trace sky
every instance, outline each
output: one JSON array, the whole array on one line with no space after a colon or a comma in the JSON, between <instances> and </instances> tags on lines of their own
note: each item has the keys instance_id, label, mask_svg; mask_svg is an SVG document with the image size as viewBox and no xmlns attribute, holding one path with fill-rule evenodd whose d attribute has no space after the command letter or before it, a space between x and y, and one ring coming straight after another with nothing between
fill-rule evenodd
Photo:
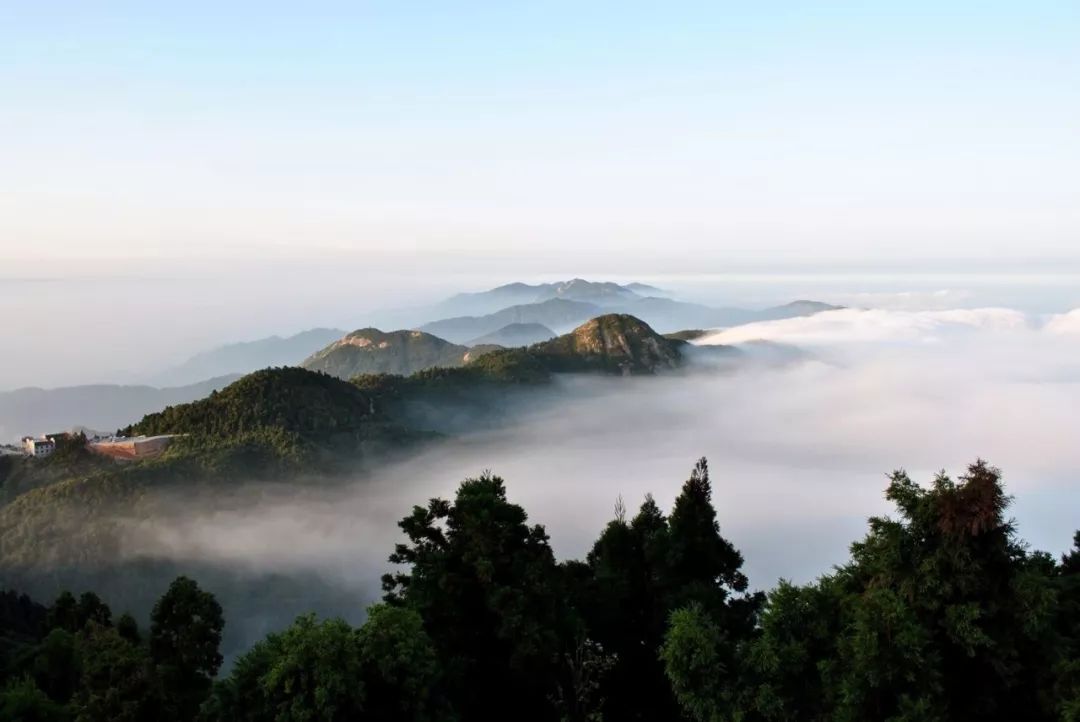
<instances>
[{"instance_id":1,"label":"sky","mask_svg":"<svg viewBox=\"0 0 1080 722\"><path fill-rule=\"evenodd\" d=\"M475 2L224 3L0 2L0 327L13 342L0 355L0 387L139 381L207 347L321 326L356 328L374 324L373 312L507 283L573 278L653 282L693 301L757 308L807 297L845 305L929 308L1003 305L1034 313L1065 312L1080 305L1080 9L1076 2L975 3Z\"/></svg>"},{"instance_id":2,"label":"sky","mask_svg":"<svg viewBox=\"0 0 1080 722\"><path fill-rule=\"evenodd\" d=\"M583 267L630 273L817 267L1080 268L1080 48L1080 5L1074 2L606 2L94 3L5 1L0 12L0 278L193 271L211 264L237 271L253 260L282 264L319 259L372 274L407 263L432 274L450 268L559 272Z\"/></svg>"}]
</instances>

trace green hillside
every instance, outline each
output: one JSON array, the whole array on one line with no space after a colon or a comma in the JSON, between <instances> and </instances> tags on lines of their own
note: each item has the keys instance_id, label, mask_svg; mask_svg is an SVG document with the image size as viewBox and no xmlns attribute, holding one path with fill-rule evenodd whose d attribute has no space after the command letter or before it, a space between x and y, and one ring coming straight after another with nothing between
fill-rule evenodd
<instances>
[{"instance_id":1,"label":"green hillside","mask_svg":"<svg viewBox=\"0 0 1080 722\"><path fill-rule=\"evenodd\" d=\"M374 415L371 400L354 386L325 374L292 367L266 369L249 374L218 392L198 401L168 407L160 412L150 414L127 429L134 434L199 434L229 436L267 428L273 428L308 436L357 430Z\"/></svg>"},{"instance_id":2,"label":"green hillside","mask_svg":"<svg viewBox=\"0 0 1080 722\"><path fill-rule=\"evenodd\" d=\"M430 368L410 375L362 374L348 382L320 372L294 367L264 369L246 376L203 399L151 413L122 431L129 435L177 434L181 436L158 458L134 461L113 461L75 452L44 463L24 462L0 469L0 484L13 477L7 504L0 506L0 571L71 568L72 562L84 569L114 565L123 548L122 519L150 520L176 511L159 505L160 492L214 490L245 482L324 480L380 462L385 456L441 434L456 434L499 425L523 408L552 399L545 389L555 373L651 374L680 365L680 343L664 339L632 316L610 315L591 320L568 335L527 348L492 349L455 368Z\"/></svg>"}]
</instances>

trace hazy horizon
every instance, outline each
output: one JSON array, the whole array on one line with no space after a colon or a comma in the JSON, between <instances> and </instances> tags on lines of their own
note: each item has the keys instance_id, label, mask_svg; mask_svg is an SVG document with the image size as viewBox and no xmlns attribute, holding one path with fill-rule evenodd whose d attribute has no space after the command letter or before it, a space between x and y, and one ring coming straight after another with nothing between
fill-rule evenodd
<instances>
[{"instance_id":1,"label":"hazy horizon","mask_svg":"<svg viewBox=\"0 0 1080 722\"><path fill-rule=\"evenodd\" d=\"M1074 41L1080 15L1073 4L1049 2L1006 4L875 3L815 10L794 1L763 7L718 3L547 3L543 7L374 3L313 8L187 3L182 8L122 3L109 7L14 5L0 11L0 53L5 101L0 130L0 313L12 340L0 358L0 388L138 381L207 347L319 326L363 327L384 310L511 282L573 277L671 284L687 300L759 307L800 298L876 306L882 294L944 292L960 306L1002 305L1036 313L1062 312L1080 305L1080 206L1077 76L1080 48Z\"/></svg>"},{"instance_id":2,"label":"hazy horizon","mask_svg":"<svg viewBox=\"0 0 1080 722\"><path fill-rule=\"evenodd\" d=\"M62 278L0 279L0 315L6 317L16 342L0 358L0 392L30 385L47 388L93 383L144 384L195 354L231 343L292 334L316 327L350 330L371 325L396 329L394 310L429 305L459 292L484 290L513 281L538 283L580 277L590 280L638 281L658 285L683 301L757 309L804 299L855 307L918 310L1007 306L1037 316L1080 309L1080 277L1065 270L1051 273L950 273L783 272L628 274L472 272L420 275L413 269L372 269L363 265L323 264L311 259L303 263L261 264L245 273L231 267L195 269L160 268L160 275L143 271L97 275L93 271ZM78 348L75 364L70 353Z\"/></svg>"},{"instance_id":3,"label":"hazy horizon","mask_svg":"<svg viewBox=\"0 0 1080 722\"><path fill-rule=\"evenodd\" d=\"M639 272L648 265L679 273L681 261L719 273L732 264L976 264L1079 264L1078 160L1077 5L1048 0L1024 3L868 3L816 9L794 1L755 6L726 3L551 3L535 7L466 2L448 6L376 2L315 8L196 2L174 7L123 2L107 7L47 3L11 5L0 12L0 49L6 109L0 115L0 267L148 259L214 262L250 258L430 258L504 265L540 264L536 272Z\"/></svg>"}]
</instances>

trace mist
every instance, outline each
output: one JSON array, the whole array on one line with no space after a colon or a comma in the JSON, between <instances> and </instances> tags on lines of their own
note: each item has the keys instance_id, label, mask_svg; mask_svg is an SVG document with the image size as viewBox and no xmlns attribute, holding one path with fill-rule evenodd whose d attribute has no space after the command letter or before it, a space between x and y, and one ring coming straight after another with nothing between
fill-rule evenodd
<instances>
[{"instance_id":1,"label":"mist","mask_svg":"<svg viewBox=\"0 0 1080 722\"><path fill-rule=\"evenodd\" d=\"M1003 469L1020 535L1035 548L1060 553L1070 544L1080 500L1074 473L1080 462L1075 433L1080 417L1080 332L1074 314L1037 318L1007 308L925 312L844 310L714 332L696 342L701 345L737 345L743 353L704 358L683 374L642 378L563 377L545 398L506 399L509 422L499 428L447 439L414 456L333 487L279 487L251 482L222 498L176 500L168 515L129 526L128 554L226 567L241 575L309 575L365 601L378 597L378 577L390 568L385 558L402 538L395 522L432 496L451 497L460 481L488 469L506 479L509 497L548 530L555 553L562 559L583 557L612 515L618 498L633 512L648 492L668 511L697 457L708 456L721 531L743 552L752 587L767 589L781 577L806 583L846 560L848 545L863 536L867 516L891 512L883 496L889 471L904 468L923 485L942 469L955 476L980 457ZM338 613L356 616L364 605L359 601Z\"/></svg>"},{"instance_id":2,"label":"mist","mask_svg":"<svg viewBox=\"0 0 1080 722\"><path fill-rule=\"evenodd\" d=\"M25 387L49 388L86 384L177 385L203 379L162 383L161 374L200 352L227 344L329 326L349 330L371 326L391 330L434 319L400 311L425 306L460 291L478 291L514 281L537 283L581 276L597 280L650 283L673 293L678 299L712 305L760 309L804 298L846 306L912 310L970 308L1000 303L1030 314L1048 313L1080 306L1080 275L1040 267L1017 272L997 266L974 269L938 262L931 268L863 267L835 259L827 269L808 262L764 265L757 257L702 261L696 273L687 273L683 254L661 261L653 255L580 256L569 270L564 255L547 256L542 248L508 247L504 252L473 255L431 253L418 257L408 247L361 254L322 248L307 254L265 252L200 259L121 258L52 259L42 264L11 263L0 268L0 314L6 342L0 347L0 392Z\"/></svg>"}]
</instances>

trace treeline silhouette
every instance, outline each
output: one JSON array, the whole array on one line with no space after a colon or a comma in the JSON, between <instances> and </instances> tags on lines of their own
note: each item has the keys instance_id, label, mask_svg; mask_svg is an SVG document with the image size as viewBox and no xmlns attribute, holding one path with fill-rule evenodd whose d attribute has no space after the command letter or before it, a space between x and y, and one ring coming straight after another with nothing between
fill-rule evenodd
<instances>
[{"instance_id":1,"label":"treeline silhouette","mask_svg":"<svg viewBox=\"0 0 1080 722\"><path fill-rule=\"evenodd\" d=\"M503 479L488 474L462 483L453 500L433 499L399 522L406 538L389 558L400 570L383 578L385 601L370 608L363 626L306 616L255 645L219 677L222 610L212 595L184 576L175 580L155 606L145 631L128 614L117 618L95 594L62 594L48 609L12 592L0 595L0 719L30 721L189 721L309 722L458 720L462 722L635 720L768 721L1080 720L1080 531L1069 554L1060 559L1026 549L1006 515L1009 502L998 470L979 460L955 481L942 474L924 489L902 472L893 473L886 495L898 508L895 518L871 518L866 538L852 545L849 562L803 587L783 582L767 594L750 591L740 552L720 534L706 461L700 460L666 515L650 497L631 515L621 503L584 561L556 562L543 527L529 524L524 509L508 501Z\"/></svg>"}]
</instances>

